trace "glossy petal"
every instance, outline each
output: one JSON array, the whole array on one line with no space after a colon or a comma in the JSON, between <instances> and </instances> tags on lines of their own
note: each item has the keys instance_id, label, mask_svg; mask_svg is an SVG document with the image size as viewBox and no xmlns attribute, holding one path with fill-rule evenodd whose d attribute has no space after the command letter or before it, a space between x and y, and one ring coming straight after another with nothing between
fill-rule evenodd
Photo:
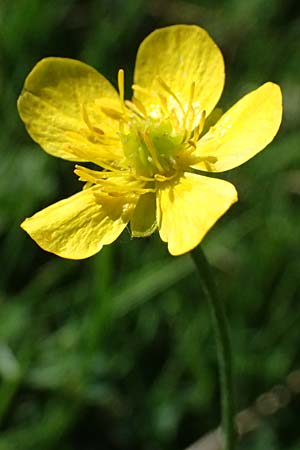
<instances>
[{"instance_id":1,"label":"glossy petal","mask_svg":"<svg viewBox=\"0 0 300 450\"><path fill-rule=\"evenodd\" d=\"M107 245L116 240L126 226L130 218L132 208L131 201L125 197L111 198L104 196L100 193L98 198L97 188L91 188L82 191L70 197L56 203L42 210L24 221L21 226L37 243L43 249L65 258L74 259L80 259L89 257L100 251L103 245Z\"/></svg>"},{"instance_id":2,"label":"glossy petal","mask_svg":"<svg viewBox=\"0 0 300 450\"><path fill-rule=\"evenodd\" d=\"M207 164L202 162L194 166L195 168L206 171L219 172L225 171L236 167L242 164L254 156L268 145L272 141L278 130L282 119L282 97L280 87L274 83L268 82L245 96L223 115L219 121L207 132L199 142L197 146L197 153L199 157L207 157L211 156L217 158L216 162Z\"/></svg>"},{"instance_id":3,"label":"glossy petal","mask_svg":"<svg viewBox=\"0 0 300 450\"><path fill-rule=\"evenodd\" d=\"M18 109L21 117L31 137L47 152L55 156L70 160L80 161L91 160L89 153L89 143L99 146L97 152L101 153L102 147L106 157L110 149L107 145L102 145L103 138L102 131L111 134L117 132L117 123L106 116L94 102L98 99L104 97L116 101L118 97L117 93L111 84L100 74L96 70L84 63L71 59L50 57L42 60L36 65L26 79L24 87L18 101ZM91 130L87 123L92 127L97 131ZM78 139L79 145L75 144Z\"/></svg>"},{"instance_id":4,"label":"glossy petal","mask_svg":"<svg viewBox=\"0 0 300 450\"><path fill-rule=\"evenodd\" d=\"M195 124L199 119L199 115L203 109L207 115L211 112L218 101L222 92L224 84L224 64L222 54L217 46L205 30L197 26L189 25L176 25L165 28L159 29L150 34L140 45L137 55L134 78L134 83L148 89L159 92L167 97L171 111L173 105L178 111L178 106L172 97L165 91L161 89L157 77L161 78L177 96L186 109L189 102L192 82L196 83L195 88L193 105L196 115ZM135 96L151 110L153 102L157 101L157 97L151 97L138 91Z\"/></svg>"},{"instance_id":5,"label":"glossy petal","mask_svg":"<svg viewBox=\"0 0 300 450\"><path fill-rule=\"evenodd\" d=\"M229 208L233 203L237 201L237 193L235 188L230 182L189 173L185 173L176 183L165 183L158 192L158 205L157 209L158 215L157 219L160 236L163 241L168 243L169 252L173 255L179 255L187 252L193 249L199 244L205 235L216 222Z\"/></svg>"},{"instance_id":6,"label":"glossy petal","mask_svg":"<svg viewBox=\"0 0 300 450\"><path fill-rule=\"evenodd\" d=\"M133 237L145 237L151 235L155 230L157 226L156 221L156 198L154 193L147 193L140 197L133 214L130 222L131 232Z\"/></svg>"}]
</instances>

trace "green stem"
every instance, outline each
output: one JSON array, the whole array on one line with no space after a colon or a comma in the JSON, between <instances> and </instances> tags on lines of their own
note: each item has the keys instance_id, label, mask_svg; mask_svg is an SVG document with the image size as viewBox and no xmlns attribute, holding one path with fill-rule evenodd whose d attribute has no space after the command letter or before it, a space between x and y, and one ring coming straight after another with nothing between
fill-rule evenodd
<instances>
[{"instance_id":1,"label":"green stem","mask_svg":"<svg viewBox=\"0 0 300 450\"><path fill-rule=\"evenodd\" d=\"M208 262L200 246L191 251L191 255L197 268L201 283L201 287L208 301L210 307L217 349L219 369L221 393L222 427L225 439L225 450L233 450L235 446L236 436L234 420L234 393L233 380L232 357L230 340L229 335L229 329L223 304L218 297L217 291L213 276Z\"/></svg>"}]
</instances>

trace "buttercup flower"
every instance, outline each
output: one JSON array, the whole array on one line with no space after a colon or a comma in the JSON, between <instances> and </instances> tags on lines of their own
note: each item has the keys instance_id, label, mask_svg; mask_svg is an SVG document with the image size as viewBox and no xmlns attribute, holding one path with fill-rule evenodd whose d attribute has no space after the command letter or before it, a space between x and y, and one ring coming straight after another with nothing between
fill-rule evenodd
<instances>
[{"instance_id":1,"label":"buttercup flower","mask_svg":"<svg viewBox=\"0 0 300 450\"><path fill-rule=\"evenodd\" d=\"M198 171L213 173L226 171L242 164L263 149L273 139L281 123L282 109L281 91L278 85L268 82L245 96L216 121L215 107L221 95L224 84L224 64L221 52L205 30L197 26L176 25L154 31L141 44L138 51L134 75L133 96L131 101L124 99L124 73L121 69L118 74L118 91L98 72L82 62L61 58L46 58L39 62L28 76L18 102L19 113L30 135L44 150L52 155L72 161L93 163L93 169L76 164L75 172L84 185L80 192L46 208L24 221L21 226L42 248L65 258L78 259L89 257L117 239L128 223L133 237L145 237L157 230L172 255L179 255L189 251L199 244L207 232L238 198L235 187L229 182L199 174Z\"/></svg>"}]
</instances>

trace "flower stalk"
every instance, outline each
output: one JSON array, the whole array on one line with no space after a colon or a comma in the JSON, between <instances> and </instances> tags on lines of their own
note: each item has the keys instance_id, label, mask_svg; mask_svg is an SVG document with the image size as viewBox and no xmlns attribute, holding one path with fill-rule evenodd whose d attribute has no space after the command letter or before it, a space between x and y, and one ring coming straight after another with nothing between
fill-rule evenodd
<instances>
[{"instance_id":1,"label":"flower stalk","mask_svg":"<svg viewBox=\"0 0 300 450\"><path fill-rule=\"evenodd\" d=\"M195 264L201 283L201 288L208 302L210 308L217 350L219 370L221 394L221 402L222 430L224 434L225 442L224 450L235 450L236 434L234 418L234 389L233 372L232 355L228 324L223 304L220 300L210 266L202 249L199 245L197 248L191 251L191 255Z\"/></svg>"}]
</instances>

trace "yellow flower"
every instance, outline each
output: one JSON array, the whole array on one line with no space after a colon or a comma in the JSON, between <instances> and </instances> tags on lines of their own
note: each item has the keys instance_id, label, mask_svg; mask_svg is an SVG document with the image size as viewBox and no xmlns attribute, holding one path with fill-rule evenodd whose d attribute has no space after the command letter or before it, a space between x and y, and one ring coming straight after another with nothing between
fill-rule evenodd
<instances>
[{"instance_id":1,"label":"yellow flower","mask_svg":"<svg viewBox=\"0 0 300 450\"><path fill-rule=\"evenodd\" d=\"M214 123L212 113L222 93L224 82L224 66L222 54L207 32L198 26L176 25L154 31L142 43L138 51L135 68L132 101L124 100L124 73L121 69L118 74L118 93L104 77L88 65L71 59L47 58L39 62L28 76L18 103L19 113L30 135L44 150L52 155L72 161L93 163L99 170L76 165L75 172L85 184L81 192L48 207L25 220L21 226L42 248L65 258L78 259L89 257L117 239L128 223L133 237L147 237L157 229L172 255L179 255L189 251L199 244L207 232L238 198L235 187L226 181L198 174L198 170L206 172L222 172L240 165L262 150L273 139L281 123L282 109L281 91L278 85L268 82L245 96Z\"/></svg>"}]
</instances>

